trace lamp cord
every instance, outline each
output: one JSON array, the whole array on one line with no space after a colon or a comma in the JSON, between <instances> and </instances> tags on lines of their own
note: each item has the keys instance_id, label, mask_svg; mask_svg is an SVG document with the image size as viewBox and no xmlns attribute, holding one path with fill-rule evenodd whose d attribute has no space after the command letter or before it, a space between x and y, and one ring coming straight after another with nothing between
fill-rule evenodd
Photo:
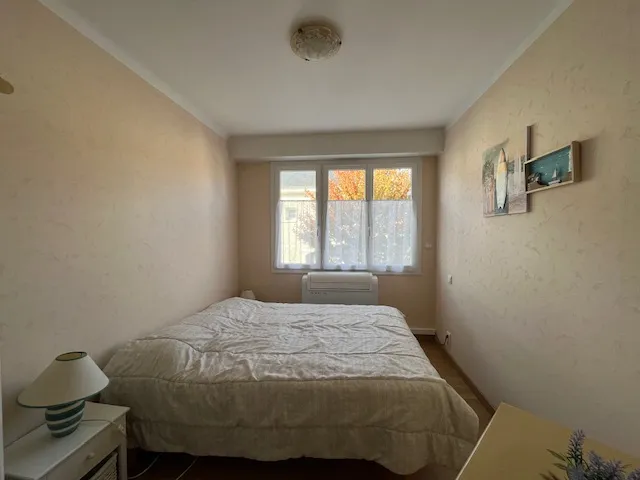
<instances>
[{"instance_id":1,"label":"lamp cord","mask_svg":"<svg viewBox=\"0 0 640 480\"><path fill-rule=\"evenodd\" d=\"M159 453L146 468L140 473L133 476L129 476L128 478L129 480L133 480L138 478L145 474L145 473L151 469L151 468L157 461L160 457Z\"/></svg>"},{"instance_id":2,"label":"lamp cord","mask_svg":"<svg viewBox=\"0 0 640 480\"><path fill-rule=\"evenodd\" d=\"M127 477L131 480L134 480L142 476L149 471L156 462L160 458L161 454L158 454L150 464L140 473L133 476ZM185 474L192 468L199 458L200 457L195 457L191 463L175 480L181 480Z\"/></svg>"},{"instance_id":3,"label":"lamp cord","mask_svg":"<svg viewBox=\"0 0 640 480\"><path fill-rule=\"evenodd\" d=\"M80 423L87 422L107 422L115 426L122 435L126 436L126 432L123 426L112 421L105 419L83 419ZM129 480L134 480L141 477L150 470L160 457L162 453L158 453L148 466L141 472L133 476L128 476ZM174 480L179 480L194 466L197 461L199 457L195 457L191 464Z\"/></svg>"},{"instance_id":4,"label":"lamp cord","mask_svg":"<svg viewBox=\"0 0 640 480\"><path fill-rule=\"evenodd\" d=\"M199 457L195 457L191 464L174 480L180 480L193 466L197 461Z\"/></svg>"}]
</instances>

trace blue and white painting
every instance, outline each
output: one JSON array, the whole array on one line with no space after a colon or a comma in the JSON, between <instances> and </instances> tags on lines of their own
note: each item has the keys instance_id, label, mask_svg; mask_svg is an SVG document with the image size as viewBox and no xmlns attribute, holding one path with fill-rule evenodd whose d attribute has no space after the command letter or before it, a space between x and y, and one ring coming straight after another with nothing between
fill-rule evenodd
<instances>
[{"instance_id":1,"label":"blue and white painting","mask_svg":"<svg viewBox=\"0 0 640 480\"><path fill-rule=\"evenodd\" d=\"M571 182L574 180L572 150L571 146L567 146L531 161L528 165L528 184L527 188L529 192L537 189Z\"/></svg>"}]
</instances>

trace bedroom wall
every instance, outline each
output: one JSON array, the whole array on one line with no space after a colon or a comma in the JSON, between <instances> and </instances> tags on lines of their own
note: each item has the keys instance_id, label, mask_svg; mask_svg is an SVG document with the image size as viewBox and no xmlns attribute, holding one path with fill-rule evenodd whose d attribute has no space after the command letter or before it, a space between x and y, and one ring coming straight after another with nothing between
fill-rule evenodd
<instances>
[{"instance_id":1,"label":"bedroom wall","mask_svg":"<svg viewBox=\"0 0 640 480\"><path fill-rule=\"evenodd\" d=\"M445 152L439 161L438 332L452 331L451 354L494 406L503 400L573 427L581 427L599 439L632 454L640 455L640 345L640 161L640 3L636 0L577 0L447 133ZM534 123L534 156L575 140L583 141L583 182L531 195L530 213L505 217L482 218L481 157L484 150L508 138L523 153L525 126ZM448 273L455 277L452 286L445 283Z\"/></svg>"},{"instance_id":2,"label":"bedroom wall","mask_svg":"<svg viewBox=\"0 0 640 480\"><path fill-rule=\"evenodd\" d=\"M300 302L301 273L272 273L270 185L271 178L269 162L238 163L239 207L239 271L241 289L252 289L259 300L277 302ZM412 328L435 328L435 247L422 250L422 275L379 275L379 299L381 304L389 305L399 308L407 317L407 321ZM422 244L435 244L437 163L435 158L427 158L423 160L422 223Z\"/></svg>"},{"instance_id":3,"label":"bedroom wall","mask_svg":"<svg viewBox=\"0 0 640 480\"><path fill-rule=\"evenodd\" d=\"M0 3L0 73L16 87L14 95L0 95L0 301L2 380L6 444L44 420L42 411L29 411L15 406L16 395L60 353L71 350L85 350L103 365L115 347L130 339L195 312L213 302L237 293L237 203L235 166L227 157L226 142L34 0L5 0Z\"/></svg>"}]
</instances>

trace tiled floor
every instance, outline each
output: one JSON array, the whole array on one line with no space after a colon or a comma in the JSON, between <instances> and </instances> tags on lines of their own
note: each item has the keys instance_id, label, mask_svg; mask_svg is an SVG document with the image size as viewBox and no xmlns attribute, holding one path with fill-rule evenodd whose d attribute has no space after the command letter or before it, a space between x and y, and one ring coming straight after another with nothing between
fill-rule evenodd
<instances>
[{"instance_id":1,"label":"tiled floor","mask_svg":"<svg viewBox=\"0 0 640 480\"><path fill-rule=\"evenodd\" d=\"M396 480L404 477L395 475L373 462L350 460L324 460L304 459L275 462L259 462L250 460L233 458L199 457L196 462L180 480L272 479L285 480L301 479L310 480L330 478L334 480L361 478L369 480ZM476 412L480 420L480 428L482 432L492 416L469 387L441 346L430 337L422 337L420 342L431 362L441 375L465 400ZM193 462L194 458L184 454L162 454L150 470L138 478L142 480L175 480ZM136 451L129 454L129 475L130 479L145 468L156 457L155 453ZM417 474L412 479L425 478Z\"/></svg>"},{"instance_id":2,"label":"tiled floor","mask_svg":"<svg viewBox=\"0 0 640 480\"><path fill-rule=\"evenodd\" d=\"M490 420L493 413L489 411L477 397L450 358L444 350L444 347L436 342L435 337L429 336L419 338L420 343L432 364L440 374L475 411L479 418L480 426L480 432L483 432Z\"/></svg>"}]
</instances>

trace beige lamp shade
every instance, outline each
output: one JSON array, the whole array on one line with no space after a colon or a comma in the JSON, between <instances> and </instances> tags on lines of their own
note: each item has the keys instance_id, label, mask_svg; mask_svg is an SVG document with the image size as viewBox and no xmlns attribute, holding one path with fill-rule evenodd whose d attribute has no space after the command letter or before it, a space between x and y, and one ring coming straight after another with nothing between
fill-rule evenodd
<instances>
[{"instance_id":1,"label":"beige lamp shade","mask_svg":"<svg viewBox=\"0 0 640 480\"><path fill-rule=\"evenodd\" d=\"M67 404L80 400L83 400L103 390L108 385L109 380L86 352L69 352L58 356L36 379L36 380L19 395L18 402L22 406L34 408L43 408Z\"/></svg>"}]
</instances>

